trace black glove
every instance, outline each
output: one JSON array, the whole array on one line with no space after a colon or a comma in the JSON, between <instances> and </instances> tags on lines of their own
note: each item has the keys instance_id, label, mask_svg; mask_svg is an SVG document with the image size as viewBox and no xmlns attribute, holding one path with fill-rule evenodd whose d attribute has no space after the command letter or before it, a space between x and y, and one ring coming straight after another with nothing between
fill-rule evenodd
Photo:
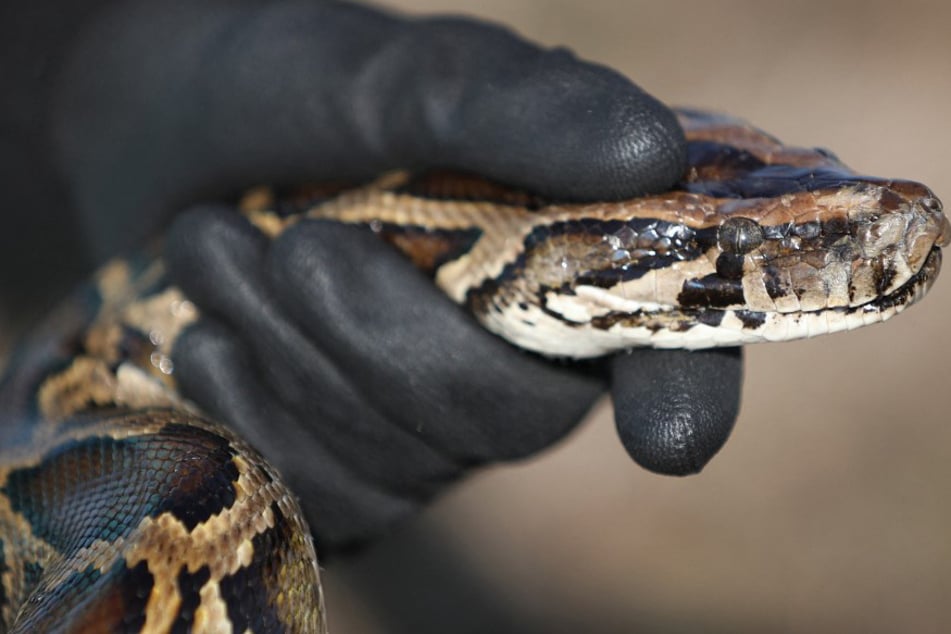
<instances>
[{"instance_id":1,"label":"black glove","mask_svg":"<svg viewBox=\"0 0 951 634\"><path fill-rule=\"evenodd\" d=\"M669 111L609 69L577 61L565 50L541 51L501 29L458 19L407 21L356 6L332 4L223 2L123 3L85 27L53 90L54 145L95 256L102 259L132 237L152 231L176 204L258 183L362 178L389 168L435 165L476 171L512 184L561 198L619 198L667 188L679 177L684 153L682 135ZM411 511L472 465L529 455L555 442L574 426L609 381L621 437L637 462L662 473L696 473L725 441L737 413L741 372L738 352L635 351L600 363L553 363L521 351L484 331L397 255L361 229L311 221L302 223L271 243L228 208L207 206L181 216L170 232L165 252L173 277L208 316L183 334L173 354L181 389L214 415L233 425L280 468L304 502L318 538L326 547L361 539Z\"/></svg>"}]
</instances>

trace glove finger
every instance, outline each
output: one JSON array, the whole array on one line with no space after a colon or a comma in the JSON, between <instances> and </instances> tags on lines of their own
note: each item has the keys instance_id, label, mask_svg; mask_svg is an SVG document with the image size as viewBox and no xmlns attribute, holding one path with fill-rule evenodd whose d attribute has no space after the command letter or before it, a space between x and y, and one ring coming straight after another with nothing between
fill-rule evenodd
<instances>
[{"instance_id":1,"label":"glove finger","mask_svg":"<svg viewBox=\"0 0 951 634\"><path fill-rule=\"evenodd\" d=\"M362 478L324 446L317 429L307 421L303 424L283 408L261 385L255 370L256 364L242 347L236 334L206 318L185 330L175 346L176 375L186 396L201 404L208 413L220 420L227 420L237 432L271 461L279 470L293 491L302 497L304 510L319 542L323 545L334 548L374 535L382 527L412 513L419 504L404 497L395 495Z\"/></svg>"},{"instance_id":2,"label":"glove finger","mask_svg":"<svg viewBox=\"0 0 951 634\"><path fill-rule=\"evenodd\" d=\"M579 421L603 388L600 377L572 366L561 365L521 351L484 330L462 308L448 301L434 285L377 237L360 228L322 221L304 221L279 237L271 251L272 284L277 293L295 300L285 305L286 310L356 384L358 390L403 427L419 432L428 442L460 460L471 462L520 457L533 453L559 439Z\"/></svg>"},{"instance_id":3,"label":"glove finger","mask_svg":"<svg viewBox=\"0 0 951 634\"><path fill-rule=\"evenodd\" d=\"M614 70L580 61L564 49L544 50L518 37L505 28L464 19L440 18L397 24L376 51L360 50L357 54L367 61L342 89L369 110L358 114L371 120L370 148L382 148L383 166L441 165L472 171L558 198L582 199L619 198L666 189L681 176L685 163L682 132L671 112ZM338 54L351 55L349 48Z\"/></svg>"},{"instance_id":4,"label":"glove finger","mask_svg":"<svg viewBox=\"0 0 951 634\"><path fill-rule=\"evenodd\" d=\"M244 219L225 207L197 208L180 216L167 236L165 255L171 276L203 311L229 325L256 361L253 380L266 385L272 399L309 428L313 437L362 477L400 495L428 496L460 470L453 461L427 445L423 436L391 424L384 413L379 412L346 374L286 316L267 284L265 252L270 242ZM244 384L221 384L226 399L232 390L244 390ZM187 373L182 379L183 387L198 392L198 387L189 386ZM175 355L188 353L188 348L182 344L176 346Z\"/></svg>"},{"instance_id":5,"label":"glove finger","mask_svg":"<svg viewBox=\"0 0 951 634\"><path fill-rule=\"evenodd\" d=\"M738 415L742 382L742 352L740 348L695 351L642 349L614 356L611 363L611 391L614 403L616 423L621 440L631 457L640 465L654 472L670 475L686 475L698 473L726 442Z\"/></svg>"},{"instance_id":6,"label":"glove finger","mask_svg":"<svg viewBox=\"0 0 951 634\"><path fill-rule=\"evenodd\" d=\"M469 170L560 199L620 198L667 188L681 176L685 159L683 135L673 113L615 71L578 60L564 50L544 50L497 26L460 19L407 20L348 3L242 3L210 0L206 2L126 2L87 28L64 69L54 108L57 146L88 225L88 240L101 258L153 229L161 214L198 195L233 190L236 184L367 177L394 167L442 166Z\"/></svg>"}]
</instances>

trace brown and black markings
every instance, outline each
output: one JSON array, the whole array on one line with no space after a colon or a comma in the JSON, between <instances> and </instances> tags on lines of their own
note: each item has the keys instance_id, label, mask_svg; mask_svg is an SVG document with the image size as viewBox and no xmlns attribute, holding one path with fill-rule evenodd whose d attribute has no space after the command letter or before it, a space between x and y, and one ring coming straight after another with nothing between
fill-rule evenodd
<instances>
[{"instance_id":1,"label":"brown and black markings","mask_svg":"<svg viewBox=\"0 0 951 634\"><path fill-rule=\"evenodd\" d=\"M51 631L61 623L76 623L70 631L86 631L78 624L88 624L93 632L114 622L120 632L217 631L213 625L269 624L269 628L249 631L319 632L321 609L315 557L296 502L254 451L215 425L189 414L163 409L89 412L63 427L62 438L50 440L46 449L21 462L12 461L0 471L0 515L6 563L4 621L9 631ZM287 591L292 582L295 603L287 604L274 594Z\"/></svg>"},{"instance_id":2,"label":"brown and black markings","mask_svg":"<svg viewBox=\"0 0 951 634\"><path fill-rule=\"evenodd\" d=\"M93 287L77 295L49 324L62 329L51 343L15 355L13 365L23 370L0 383L4 443L0 447L0 631L147 632L258 631L323 632L322 598L312 541L296 500L270 466L256 452L219 425L204 419L175 394L164 353L182 326L194 319L194 309L173 296L159 269L124 260L104 270ZM23 397L6 399L18 390L27 390Z\"/></svg>"}]
</instances>

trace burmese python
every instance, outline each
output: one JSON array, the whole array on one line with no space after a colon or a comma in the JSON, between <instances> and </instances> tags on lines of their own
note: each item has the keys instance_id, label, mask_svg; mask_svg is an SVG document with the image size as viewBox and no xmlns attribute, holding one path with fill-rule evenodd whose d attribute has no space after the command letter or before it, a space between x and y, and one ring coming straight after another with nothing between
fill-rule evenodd
<instances>
[{"instance_id":1,"label":"burmese python","mask_svg":"<svg viewBox=\"0 0 951 634\"><path fill-rule=\"evenodd\" d=\"M933 193L918 183L855 176L828 152L787 147L759 130L727 117L684 111L679 114L689 139L689 169L675 191L613 203L567 205L469 176L449 173L390 174L367 186L340 192L308 187L279 198L259 189L243 199L243 212L269 236L308 216L364 223L405 253L456 301L467 305L487 327L522 347L552 356L589 357L636 345L695 348L807 337L884 320L920 298L935 279L951 230ZM98 273L95 283L68 302L13 354L0 394L0 631L139 632L317 632L326 630L315 552L298 504L276 472L248 446L176 395L170 353L178 333L198 316L193 304L165 280L161 261L143 256L113 262Z\"/></svg>"}]
</instances>

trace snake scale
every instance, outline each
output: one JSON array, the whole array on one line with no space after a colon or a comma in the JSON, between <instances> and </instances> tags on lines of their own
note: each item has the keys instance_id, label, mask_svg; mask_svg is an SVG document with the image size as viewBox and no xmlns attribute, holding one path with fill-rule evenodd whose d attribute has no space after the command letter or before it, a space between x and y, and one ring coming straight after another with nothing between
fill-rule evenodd
<instances>
[{"instance_id":1,"label":"snake scale","mask_svg":"<svg viewBox=\"0 0 951 634\"><path fill-rule=\"evenodd\" d=\"M587 204L557 202L467 175L440 172L388 174L367 185L342 191L306 187L279 198L262 189L248 194L241 205L249 221L271 237L309 216L365 224L405 254L455 301L465 304L486 327L524 348L554 357L590 357L633 346L698 348L805 337L883 321L923 297L935 278L951 229L933 192L918 183L856 176L827 151L788 147L742 121L684 109L678 113L688 138L689 167L681 183L671 192L618 202ZM296 499L261 455L177 394L171 352L178 334L199 316L195 305L165 279L162 261L145 254L109 263L89 286L68 301L15 349L0 387L0 621L1 632L324 632L326 623L314 544Z\"/></svg>"}]
</instances>

